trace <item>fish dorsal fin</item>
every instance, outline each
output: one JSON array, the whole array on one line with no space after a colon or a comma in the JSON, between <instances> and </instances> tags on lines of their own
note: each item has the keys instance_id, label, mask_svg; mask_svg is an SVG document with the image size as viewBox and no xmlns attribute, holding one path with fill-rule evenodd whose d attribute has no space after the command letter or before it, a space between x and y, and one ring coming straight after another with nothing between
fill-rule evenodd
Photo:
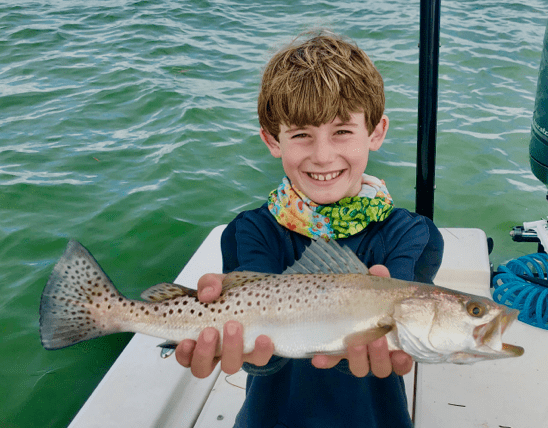
<instances>
[{"instance_id":1,"label":"fish dorsal fin","mask_svg":"<svg viewBox=\"0 0 548 428\"><path fill-rule=\"evenodd\" d=\"M341 247L334 239L327 242L323 239L320 239L311 243L304 251L300 259L291 266L286 269L282 274L315 274L319 273L330 274L345 274L350 273L367 275L369 272L365 265L347 246Z\"/></svg>"},{"instance_id":2,"label":"fish dorsal fin","mask_svg":"<svg viewBox=\"0 0 548 428\"><path fill-rule=\"evenodd\" d=\"M248 271L233 271L226 275L222 283L222 288L223 292L236 287L240 287L246 285L262 280L269 275L261 273Z\"/></svg>"},{"instance_id":3,"label":"fish dorsal fin","mask_svg":"<svg viewBox=\"0 0 548 428\"><path fill-rule=\"evenodd\" d=\"M157 302L166 300L181 296L186 296L197 297L197 291L193 289L182 286L176 284L168 283L160 283L149 288L141 293L141 299L151 302Z\"/></svg>"}]
</instances>

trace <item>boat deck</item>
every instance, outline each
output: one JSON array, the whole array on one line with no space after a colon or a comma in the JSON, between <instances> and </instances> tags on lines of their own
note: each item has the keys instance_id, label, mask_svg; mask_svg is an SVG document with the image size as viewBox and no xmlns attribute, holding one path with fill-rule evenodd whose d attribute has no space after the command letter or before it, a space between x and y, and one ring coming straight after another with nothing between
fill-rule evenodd
<instances>
[{"instance_id":1,"label":"boat deck","mask_svg":"<svg viewBox=\"0 0 548 428\"><path fill-rule=\"evenodd\" d=\"M500 428L535 428L548 426L548 406L544 399L548 394L548 365L546 361L548 353L548 332L517 321L505 334L505 342L525 347L525 355L519 358L478 363L470 366L417 364L417 370L405 376L410 411L418 428L461 428L465 427ZM158 346L162 339L136 334L71 423L70 428L114 427L231 428L245 395L245 371L228 376L218 368L206 379L196 379L172 357L162 360ZM438 285L489 297L490 269L485 233L478 229L441 228L446 243L442 265L435 280ZM212 231L174 282L195 289L199 277L206 272L222 272L220 237L224 226L219 226Z\"/></svg>"}]
</instances>

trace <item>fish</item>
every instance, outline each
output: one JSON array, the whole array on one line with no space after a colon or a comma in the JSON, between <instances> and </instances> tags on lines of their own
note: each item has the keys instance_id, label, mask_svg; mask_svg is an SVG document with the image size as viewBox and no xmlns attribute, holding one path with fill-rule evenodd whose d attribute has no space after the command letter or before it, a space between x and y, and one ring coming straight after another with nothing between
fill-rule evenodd
<instances>
[{"instance_id":1,"label":"fish","mask_svg":"<svg viewBox=\"0 0 548 428\"><path fill-rule=\"evenodd\" d=\"M321 239L311 243L296 262L281 274L233 271L225 276L220 297L212 303L199 302L196 290L175 284L163 283L150 287L141 294L141 300L128 299L119 292L88 250L75 240L70 240L64 253L53 269L41 296L40 307L40 334L43 347L49 350L59 349L98 337L121 332L141 333L166 340L165 347L172 347L184 339L196 339L204 328L213 327L219 330L222 339L223 325L230 320L238 320L243 326L244 352L251 352L258 335L267 335L273 342L275 355L288 358L310 358L317 354L335 355L344 353L350 344L365 343L386 335L389 350L403 350L419 363L446 363L469 364L481 361L522 356L524 348L502 342L502 335L517 317L519 312L484 297L456 291L434 285L374 276L350 249L335 242Z\"/></svg>"}]
</instances>

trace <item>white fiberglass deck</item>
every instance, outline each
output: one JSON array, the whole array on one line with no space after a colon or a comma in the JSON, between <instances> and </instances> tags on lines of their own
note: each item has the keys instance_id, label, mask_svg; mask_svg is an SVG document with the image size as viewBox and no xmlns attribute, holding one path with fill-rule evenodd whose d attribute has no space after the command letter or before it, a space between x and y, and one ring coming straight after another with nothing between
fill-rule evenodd
<instances>
[{"instance_id":1,"label":"white fiberglass deck","mask_svg":"<svg viewBox=\"0 0 548 428\"><path fill-rule=\"evenodd\" d=\"M415 427L420 428L531 428L548 427L548 406L545 399L548 395L548 332L517 322L505 333L504 341L525 347L525 355L519 358L490 362L481 362L471 366L443 365L419 365L415 385L414 371L405 377L410 410L415 416ZM178 365L174 356L161 360L158 345L163 340L141 335L135 335L73 421L69 428L100 427L231 428L245 394L245 372L229 376L219 371L219 366L207 379L199 380L193 377L189 370ZM451 229L441 229L445 242L445 250L442 266L434 282L439 285L489 297L490 270L485 233L478 229ZM195 288L199 276L209 272L221 272L222 266L219 241L224 225L213 230L174 282Z\"/></svg>"}]
</instances>

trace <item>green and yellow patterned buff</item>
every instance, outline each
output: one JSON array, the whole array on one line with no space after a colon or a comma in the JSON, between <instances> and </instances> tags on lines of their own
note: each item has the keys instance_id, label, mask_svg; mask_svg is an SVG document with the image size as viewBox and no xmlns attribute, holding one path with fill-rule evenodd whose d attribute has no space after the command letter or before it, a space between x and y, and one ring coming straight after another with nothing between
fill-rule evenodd
<instances>
[{"instance_id":1,"label":"green and yellow patterned buff","mask_svg":"<svg viewBox=\"0 0 548 428\"><path fill-rule=\"evenodd\" d=\"M362 189L357 196L344 198L336 203L325 205L318 205L292 186L288 178L284 177L279 187L270 193L268 206L269 210L279 224L291 230L316 240L320 237L326 237L332 239L345 238L360 232L370 223L384 221L390 214L394 206L384 181L363 173L362 180Z\"/></svg>"}]
</instances>

